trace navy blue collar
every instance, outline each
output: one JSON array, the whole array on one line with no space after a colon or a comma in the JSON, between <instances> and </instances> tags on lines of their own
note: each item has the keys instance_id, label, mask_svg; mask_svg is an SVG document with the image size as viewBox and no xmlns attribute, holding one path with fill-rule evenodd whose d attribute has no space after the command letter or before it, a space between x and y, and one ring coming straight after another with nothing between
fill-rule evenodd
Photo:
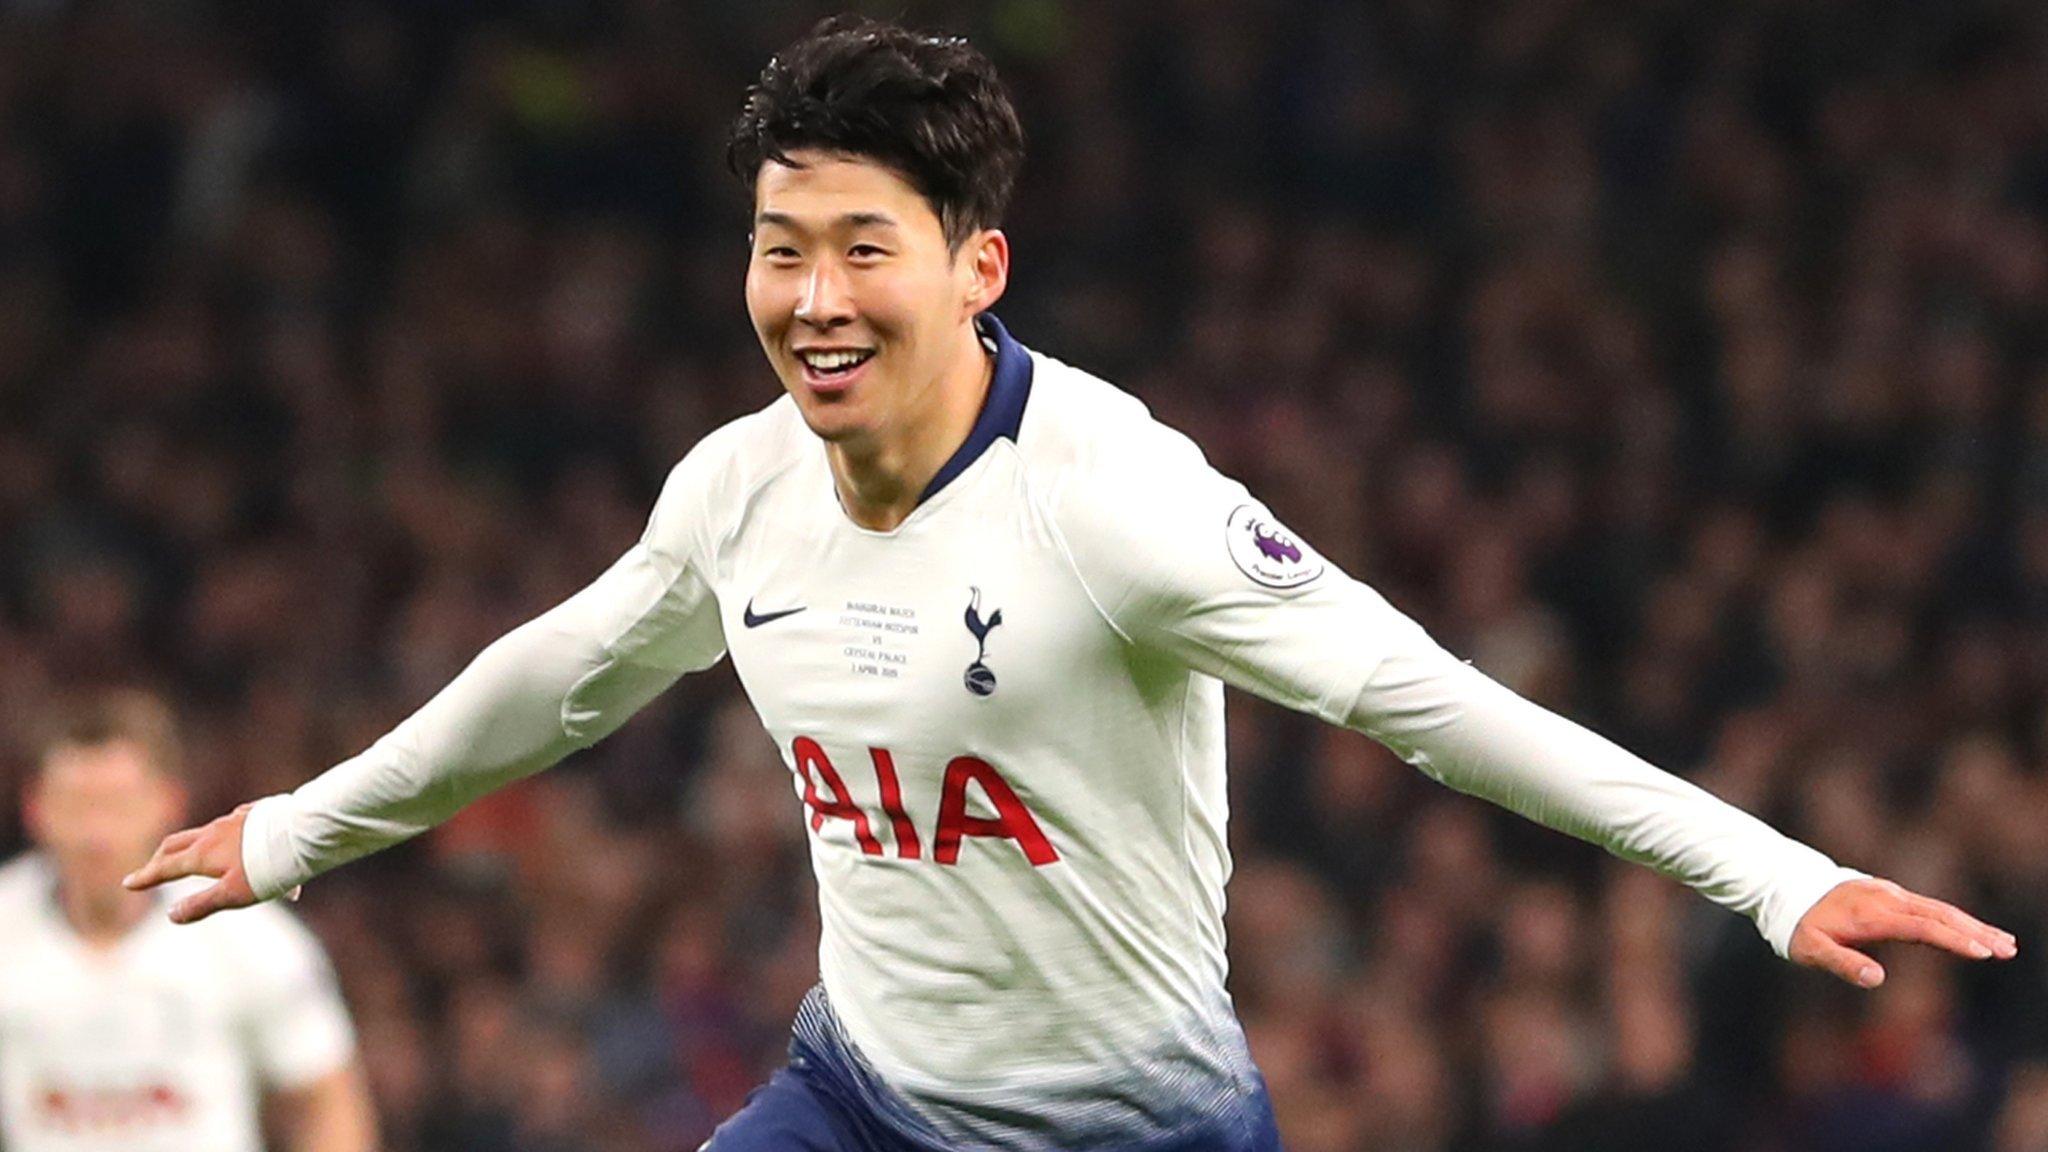
<instances>
[{"instance_id":1,"label":"navy blue collar","mask_svg":"<svg viewBox=\"0 0 2048 1152\"><path fill-rule=\"evenodd\" d=\"M1034 368L1027 350L1014 340L994 315L983 313L975 318L978 335L985 349L995 358L994 372L982 409L966 440L938 471L919 497L919 503L929 500L976 461L997 439L1006 438L1016 442L1031 387Z\"/></svg>"}]
</instances>

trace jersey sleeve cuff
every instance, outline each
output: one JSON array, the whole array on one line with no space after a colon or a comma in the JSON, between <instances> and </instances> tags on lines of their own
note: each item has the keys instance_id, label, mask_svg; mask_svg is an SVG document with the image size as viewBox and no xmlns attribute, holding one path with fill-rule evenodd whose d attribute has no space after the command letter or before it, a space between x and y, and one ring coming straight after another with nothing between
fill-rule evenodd
<instances>
[{"instance_id":1,"label":"jersey sleeve cuff","mask_svg":"<svg viewBox=\"0 0 2048 1152\"><path fill-rule=\"evenodd\" d=\"M259 902L281 897L298 899L300 879L297 875L296 859L290 844L290 827L294 801L290 794L277 794L256 801L245 817L241 845L244 874Z\"/></svg>"},{"instance_id":2,"label":"jersey sleeve cuff","mask_svg":"<svg viewBox=\"0 0 2048 1152\"><path fill-rule=\"evenodd\" d=\"M1870 878L1867 873L1835 864L1819 852L1808 849L1821 866L1807 869L1782 881L1766 902L1758 919L1758 930L1780 958L1788 959L1791 939L1798 924L1807 912L1835 887L1850 880Z\"/></svg>"}]
</instances>

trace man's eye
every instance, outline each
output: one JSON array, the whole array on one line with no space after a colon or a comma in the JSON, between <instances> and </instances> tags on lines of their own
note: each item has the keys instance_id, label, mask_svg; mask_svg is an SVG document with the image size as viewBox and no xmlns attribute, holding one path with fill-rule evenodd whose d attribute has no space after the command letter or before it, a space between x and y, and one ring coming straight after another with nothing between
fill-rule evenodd
<instances>
[{"instance_id":1,"label":"man's eye","mask_svg":"<svg viewBox=\"0 0 2048 1152\"><path fill-rule=\"evenodd\" d=\"M779 260L794 259L799 255L794 248L786 245L778 245L769 247L763 250L762 255L767 258Z\"/></svg>"},{"instance_id":2,"label":"man's eye","mask_svg":"<svg viewBox=\"0 0 2048 1152\"><path fill-rule=\"evenodd\" d=\"M878 258L887 255L885 250L872 244L856 244L849 249L849 255L855 258L864 259Z\"/></svg>"}]
</instances>

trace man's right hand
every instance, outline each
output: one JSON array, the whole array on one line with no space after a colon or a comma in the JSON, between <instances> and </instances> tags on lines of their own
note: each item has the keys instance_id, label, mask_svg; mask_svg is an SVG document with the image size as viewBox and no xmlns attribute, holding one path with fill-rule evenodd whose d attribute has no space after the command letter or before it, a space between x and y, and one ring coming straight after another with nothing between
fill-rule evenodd
<instances>
[{"instance_id":1,"label":"man's right hand","mask_svg":"<svg viewBox=\"0 0 2048 1152\"><path fill-rule=\"evenodd\" d=\"M243 870L241 853L243 829L251 804L245 804L201 827L178 831L165 838L147 863L124 878L123 885L130 890L142 891L169 881L196 875L214 879L218 882L177 902L168 914L174 924L193 923L221 910L251 906L258 902Z\"/></svg>"}]
</instances>

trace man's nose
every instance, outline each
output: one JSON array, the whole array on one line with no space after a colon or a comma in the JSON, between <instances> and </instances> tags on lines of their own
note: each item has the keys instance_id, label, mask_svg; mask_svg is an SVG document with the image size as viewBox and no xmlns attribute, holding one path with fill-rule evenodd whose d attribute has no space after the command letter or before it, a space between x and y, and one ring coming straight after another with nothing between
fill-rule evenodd
<instances>
[{"instance_id":1,"label":"man's nose","mask_svg":"<svg viewBox=\"0 0 2048 1152\"><path fill-rule=\"evenodd\" d=\"M820 260L812 266L795 312L796 319L803 323L821 328L834 326L850 321L854 315L849 285L844 269L835 260Z\"/></svg>"}]
</instances>

